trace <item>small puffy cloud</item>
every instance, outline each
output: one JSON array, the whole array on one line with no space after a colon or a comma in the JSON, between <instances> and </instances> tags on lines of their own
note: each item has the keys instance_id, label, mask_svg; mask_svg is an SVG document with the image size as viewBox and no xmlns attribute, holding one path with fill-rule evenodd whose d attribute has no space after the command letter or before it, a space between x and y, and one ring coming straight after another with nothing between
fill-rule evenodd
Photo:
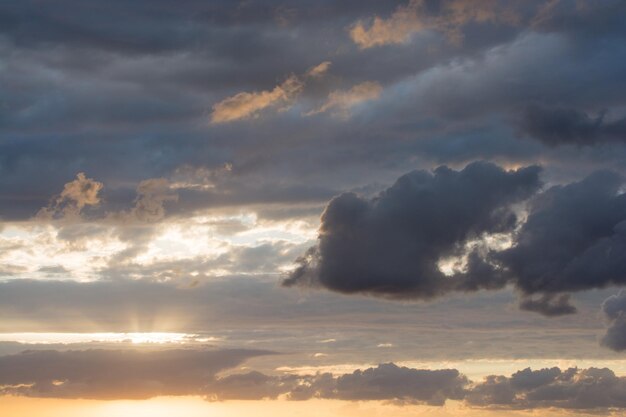
<instances>
[{"instance_id":1,"label":"small puffy cloud","mask_svg":"<svg viewBox=\"0 0 626 417\"><path fill-rule=\"evenodd\" d=\"M310 77L320 77L326 74L331 66L331 62L329 61L324 61L318 65L313 67L307 71L306 75Z\"/></svg>"},{"instance_id":2,"label":"small puffy cloud","mask_svg":"<svg viewBox=\"0 0 626 417\"><path fill-rule=\"evenodd\" d=\"M99 194L103 187L102 183L88 177L81 171L74 180L65 184L62 192L56 197L53 200L48 207L43 208L38 212L37 217L44 219L59 218L75 218L79 217L84 207L89 206L97 206L100 202L100 198Z\"/></svg>"},{"instance_id":3,"label":"small puffy cloud","mask_svg":"<svg viewBox=\"0 0 626 417\"><path fill-rule=\"evenodd\" d=\"M311 115L330 111L342 117L348 117L352 108L365 102L377 99L381 95L383 88L378 82L367 81L356 85L348 90L337 90L330 93L325 103L317 109L307 113L307 115Z\"/></svg>"},{"instance_id":4,"label":"small puffy cloud","mask_svg":"<svg viewBox=\"0 0 626 417\"><path fill-rule=\"evenodd\" d=\"M391 16L385 19L377 16L368 24L361 20L352 26L349 33L352 40L362 49L391 44L400 44L408 41L413 34L425 30L433 30L444 33L450 40L456 43L460 42L462 38L462 26L471 22L487 22L504 21L512 23L518 19L515 12L495 0L481 0L477 1L457 0L445 0L434 10L425 0L410 0L407 5L399 6Z\"/></svg>"},{"instance_id":5,"label":"small puffy cloud","mask_svg":"<svg viewBox=\"0 0 626 417\"><path fill-rule=\"evenodd\" d=\"M606 332L601 341L602 345L616 351L626 351L626 291L620 291L620 293L612 296L605 300L602 306L602 310L608 323L608 327Z\"/></svg>"},{"instance_id":6,"label":"small puffy cloud","mask_svg":"<svg viewBox=\"0 0 626 417\"><path fill-rule=\"evenodd\" d=\"M271 90L256 92L242 92L227 98L214 105L211 117L211 123L223 123L243 119L256 117L261 111L269 108L286 109L290 107L295 97L301 93L304 87L304 83L299 77L292 75L279 85Z\"/></svg>"}]
</instances>

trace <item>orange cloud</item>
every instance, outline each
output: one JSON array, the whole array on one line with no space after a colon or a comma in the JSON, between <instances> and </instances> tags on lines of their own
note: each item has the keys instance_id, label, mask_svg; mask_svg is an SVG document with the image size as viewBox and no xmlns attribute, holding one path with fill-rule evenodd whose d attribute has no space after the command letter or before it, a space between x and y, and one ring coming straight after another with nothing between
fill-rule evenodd
<instances>
[{"instance_id":1,"label":"orange cloud","mask_svg":"<svg viewBox=\"0 0 626 417\"><path fill-rule=\"evenodd\" d=\"M82 210L85 206L94 206L100 203L99 193L103 187L102 183L86 177L86 175L81 171L74 180L65 184L63 190L48 206L43 208L38 212L37 217L42 218L56 218L79 217Z\"/></svg>"},{"instance_id":2,"label":"orange cloud","mask_svg":"<svg viewBox=\"0 0 626 417\"><path fill-rule=\"evenodd\" d=\"M450 0L443 2L441 11L436 15L429 15L425 9L424 0L410 0L406 6L400 6L389 18L385 19L376 16L369 26L360 20L349 31L351 39L362 49L391 44L399 44L407 42L413 34L425 30L433 30L445 33L449 40L458 44L462 39L461 26L469 22L504 21L514 24L518 19L516 15L511 9L505 9L495 0Z\"/></svg>"},{"instance_id":3,"label":"orange cloud","mask_svg":"<svg viewBox=\"0 0 626 417\"><path fill-rule=\"evenodd\" d=\"M306 114L311 115L331 111L335 114L342 117L349 117L351 108L364 102L373 100L379 97L383 89L381 85L376 82L368 81L356 85L346 91L341 90L337 90L330 93L327 100L321 107Z\"/></svg>"},{"instance_id":4,"label":"orange cloud","mask_svg":"<svg viewBox=\"0 0 626 417\"><path fill-rule=\"evenodd\" d=\"M250 118L258 116L259 112L265 109L273 107L284 110L289 108L293 99L304 89L304 83L297 76L293 75L270 91L251 92L242 92L227 98L214 105L211 120L212 123L223 123L237 120Z\"/></svg>"}]
</instances>

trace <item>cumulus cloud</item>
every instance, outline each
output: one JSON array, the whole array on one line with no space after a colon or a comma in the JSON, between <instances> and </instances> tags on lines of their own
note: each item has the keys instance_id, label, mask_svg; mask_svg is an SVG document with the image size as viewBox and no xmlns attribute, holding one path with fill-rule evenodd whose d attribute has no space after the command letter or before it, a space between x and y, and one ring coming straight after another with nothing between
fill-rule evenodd
<instances>
[{"instance_id":1,"label":"cumulus cloud","mask_svg":"<svg viewBox=\"0 0 626 417\"><path fill-rule=\"evenodd\" d=\"M577 410L601 410L626 408L626 377L619 377L609 369L547 368L533 371L529 368L516 372L510 376L492 375L474 383L456 369L415 369L388 363L342 375L323 373L304 375L287 374L271 375L256 371L220 376L220 372L234 368L250 358L273 353L259 350L211 350L177 349L115 350L94 349L61 351L51 350L27 351L17 354L0 356L0 393L36 397L69 398L84 398L105 400L126 399L140 399L166 395L200 395L211 401L276 399L281 398L294 401L313 399L329 399L349 401L392 401L398 404L424 404L443 407L447 400L463 401L469 408L536 409L553 408Z\"/></svg>"},{"instance_id":2,"label":"cumulus cloud","mask_svg":"<svg viewBox=\"0 0 626 417\"><path fill-rule=\"evenodd\" d=\"M254 350L200 350L182 349L160 350L112 350L94 349L79 351L57 351L53 350L35 351L27 351L13 355L0 356L0 393L42 397L106 399L142 399L162 395L201 395L205 385L213 379L218 372L237 366L249 358L271 353L266 351Z\"/></svg>"},{"instance_id":3,"label":"cumulus cloud","mask_svg":"<svg viewBox=\"0 0 626 417\"><path fill-rule=\"evenodd\" d=\"M388 18L384 19L377 16L368 24L362 21L357 22L350 30L350 38L362 49L391 44L398 44L407 42L414 33L426 30L432 30L444 33L450 40L456 43L460 42L462 38L462 26L471 22L476 22L480 23L501 21L509 23L516 23L519 18L509 5L493 0L468 1L464 0L446 0L439 2L436 7L424 0L410 0L408 4L401 6Z\"/></svg>"},{"instance_id":4,"label":"cumulus cloud","mask_svg":"<svg viewBox=\"0 0 626 417\"><path fill-rule=\"evenodd\" d=\"M350 374L343 375L337 378L335 389L331 397L347 400L397 400L412 403L424 403L432 405L443 405L447 399L462 399L464 392L463 387L468 383L467 378L454 369L434 370L421 370L402 367L390 363L380 365L375 368L370 368L362 371L358 370Z\"/></svg>"},{"instance_id":5,"label":"cumulus cloud","mask_svg":"<svg viewBox=\"0 0 626 417\"><path fill-rule=\"evenodd\" d=\"M280 377L270 377L256 372L228 377L223 380L223 387L228 386L228 390L220 391L228 399L250 399L273 398L285 393L287 399L298 400L321 398L355 401L384 400L404 404L427 404L433 406L443 406L447 400L463 401L469 407L508 409L539 409L552 408L576 410L594 410L598 411L626 408L626 378L617 376L608 368L593 368L585 369L571 368L563 370L557 367L537 370L525 369L508 376L492 375L479 382L472 382L455 369L425 370L402 367L389 363L336 377L329 374L295 377L291 375ZM237 396L238 389L243 389L242 394Z\"/></svg>"},{"instance_id":6,"label":"cumulus cloud","mask_svg":"<svg viewBox=\"0 0 626 417\"><path fill-rule=\"evenodd\" d=\"M553 187L540 194L531 202L527 220L513 238L515 245L492 255L506 268L516 286L525 294L547 293L552 294L626 284L626 194L619 193L624 180L618 175L607 171L593 174L581 181Z\"/></svg>"},{"instance_id":7,"label":"cumulus cloud","mask_svg":"<svg viewBox=\"0 0 626 417\"><path fill-rule=\"evenodd\" d=\"M500 288L510 282L522 293L521 308L550 316L576 313L565 293L625 284L626 278L626 194L619 192L624 180L612 172L598 172L579 182L555 186L533 196L539 188L538 167L530 167L508 172L489 163L472 163L459 172L442 166L432 173L416 171L400 178L394 185L371 200L349 193L341 195L330 201L322 216L318 245L308 250L298 261L299 265L284 282L285 285L318 286L345 293L363 293L387 297L425 299L452 291L469 291ZM512 245L485 248L480 238L493 233L509 233ZM529 199L526 220L519 225L510 205ZM451 258L464 265L447 274L442 273L441 262Z\"/></svg>"},{"instance_id":8,"label":"cumulus cloud","mask_svg":"<svg viewBox=\"0 0 626 417\"><path fill-rule=\"evenodd\" d=\"M511 206L531 196L541 186L538 177L540 169L534 166L508 172L490 163L476 162L459 171L440 166L434 172L414 171L399 178L396 183L373 199L367 199L352 193L345 193L331 200L323 213L318 245L310 250L299 260L300 266L284 281L284 285L319 286L345 293L363 293L388 297L426 299L457 289L464 290L503 286L504 282L492 268L474 251L469 258L467 270L452 277L445 276L437 264L444 258L462 254L468 243L487 234L511 232L517 221Z\"/></svg>"},{"instance_id":9,"label":"cumulus cloud","mask_svg":"<svg viewBox=\"0 0 626 417\"><path fill-rule=\"evenodd\" d=\"M329 111L342 117L348 117L350 114L350 109L365 102L377 99L381 95L383 88L378 82L367 81L356 85L346 91L340 90L332 91L323 105L317 109L307 113L307 115L311 115Z\"/></svg>"},{"instance_id":10,"label":"cumulus cloud","mask_svg":"<svg viewBox=\"0 0 626 417\"><path fill-rule=\"evenodd\" d=\"M526 134L550 146L554 146L570 144L581 146L589 146L601 143L616 142L626 142L626 118L620 118L615 120L607 121L607 113L603 110L595 116L591 116L587 113L578 110L567 108L550 108L534 105L526 109L521 125L522 131Z\"/></svg>"},{"instance_id":11,"label":"cumulus cloud","mask_svg":"<svg viewBox=\"0 0 626 417\"><path fill-rule=\"evenodd\" d=\"M626 291L621 291L616 295L614 295L605 300L602 306L602 310L608 323L608 327L606 332L601 341L602 345L616 351L622 351L626 350Z\"/></svg>"},{"instance_id":12,"label":"cumulus cloud","mask_svg":"<svg viewBox=\"0 0 626 417\"><path fill-rule=\"evenodd\" d=\"M606 368L601 369L595 368L583 369L571 368L564 370L557 368L543 369L534 371L528 368L514 373L511 377L499 376L489 376L484 381L473 386L466 395L467 405L492 408L535 409L552 407L556 408L582 410L618 408L626 408L626 378L616 376L614 372Z\"/></svg>"},{"instance_id":13,"label":"cumulus cloud","mask_svg":"<svg viewBox=\"0 0 626 417\"><path fill-rule=\"evenodd\" d=\"M100 202L100 198L99 194L103 187L102 183L87 177L83 172L79 172L74 180L65 184L61 193L56 197L52 201L47 207L43 208L37 213L37 217L42 219L63 218L76 218L80 217L82 210L87 206L97 206Z\"/></svg>"}]
</instances>

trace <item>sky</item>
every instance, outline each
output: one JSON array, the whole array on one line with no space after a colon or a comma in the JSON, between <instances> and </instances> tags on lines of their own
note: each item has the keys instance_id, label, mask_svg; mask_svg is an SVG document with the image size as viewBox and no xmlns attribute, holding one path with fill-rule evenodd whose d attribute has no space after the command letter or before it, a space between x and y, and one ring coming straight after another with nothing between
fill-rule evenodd
<instances>
[{"instance_id":1,"label":"sky","mask_svg":"<svg viewBox=\"0 0 626 417\"><path fill-rule=\"evenodd\" d=\"M626 413L626 240L626 3L622 0L196 0L172 1L12 0L0 2L0 410L3 417L196 416L420 416L439 417L620 416Z\"/></svg>"}]
</instances>

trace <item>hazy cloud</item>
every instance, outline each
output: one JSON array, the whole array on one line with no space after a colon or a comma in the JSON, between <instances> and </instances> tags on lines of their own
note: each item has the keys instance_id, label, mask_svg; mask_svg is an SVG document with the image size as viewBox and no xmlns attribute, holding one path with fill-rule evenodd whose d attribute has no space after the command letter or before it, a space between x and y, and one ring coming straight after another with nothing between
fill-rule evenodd
<instances>
[{"instance_id":1,"label":"hazy cloud","mask_svg":"<svg viewBox=\"0 0 626 417\"><path fill-rule=\"evenodd\" d=\"M541 141L549 146L568 145L589 146L609 142L626 142L626 117L607 121L607 111L600 112L595 116L591 116L584 112L573 109L563 108L547 108L536 106L528 106L521 127L526 134Z\"/></svg>"},{"instance_id":2,"label":"hazy cloud","mask_svg":"<svg viewBox=\"0 0 626 417\"><path fill-rule=\"evenodd\" d=\"M307 115L311 115L331 111L335 114L342 117L348 117L350 114L350 109L365 102L377 99L381 94L383 89L381 85L376 82L368 81L354 86L348 90L344 91L339 90L333 91L329 94L325 103L317 109L307 113Z\"/></svg>"},{"instance_id":3,"label":"hazy cloud","mask_svg":"<svg viewBox=\"0 0 626 417\"><path fill-rule=\"evenodd\" d=\"M306 75L312 77L320 77L326 74L328 71L332 63L329 61L325 61L311 68L307 71Z\"/></svg>"},{"instance_id":4,"label":"hazy cloud","mask_svg":"<svg viewBox=\"0 0 626 417\"><path fill-rule=\"evenodd\" d=\"M430 2L423 0L410 0L408 4L400 7L387 19L376 16L370 24L359 21L350 29L350 37L361 49L390 44L398 44L407 42L414 33L426 30L435 30L443 33L452 41L458 44L462 39L462 26L470 22L480 23L502 21L512 24L517 22L519 18L513 9L511 3L507 4L493 0L468 1L464 0L445 0L437 2Z\"/></svg>"},{"instance_id":5,"label":"hazy cloud","mask_svg":"<svg viewBox=\"0 0 626 417\"><path fill-rule=\"evenodd\" d=\"M96 349L80 351L27 351L14 355L0 356L0 392L4 394L15 394L39 397L107 399L141 399L164 395L201 395L205 385L213 379L218 372L237 366L248 358L271 353L266 351L252 350L196 350L188 349L166 350L109 350Z\"/></svg>"},{"instance_id":6,"label":"hazy cloud","mask_svg":"<svg viewBox=\"0 0 626 417\"><path fill-rule=\"evenodd\" d=\"M223 123L257 116L260 111L272 107L278 108L279 110L289 108L293 100L302 90L304 86L303 82L296 76L292 75L279 85L271 90L256 92L242 92L227 98L215 104L211 116L211 123Z\"/></svg>"},{"instance_id":7,"label":"hazy cloud","mask_svg":"<svg viewBox=\"0 0 626 417\"><path fill-rule=\"evenodd\" d=\"M537 312L546 316L559 316L576 313L577 309L572 305L570 303L570 294L544 294L537 298L530 296L522 298L519 305L522 310Z\"/></svg>"}]
</instances>

